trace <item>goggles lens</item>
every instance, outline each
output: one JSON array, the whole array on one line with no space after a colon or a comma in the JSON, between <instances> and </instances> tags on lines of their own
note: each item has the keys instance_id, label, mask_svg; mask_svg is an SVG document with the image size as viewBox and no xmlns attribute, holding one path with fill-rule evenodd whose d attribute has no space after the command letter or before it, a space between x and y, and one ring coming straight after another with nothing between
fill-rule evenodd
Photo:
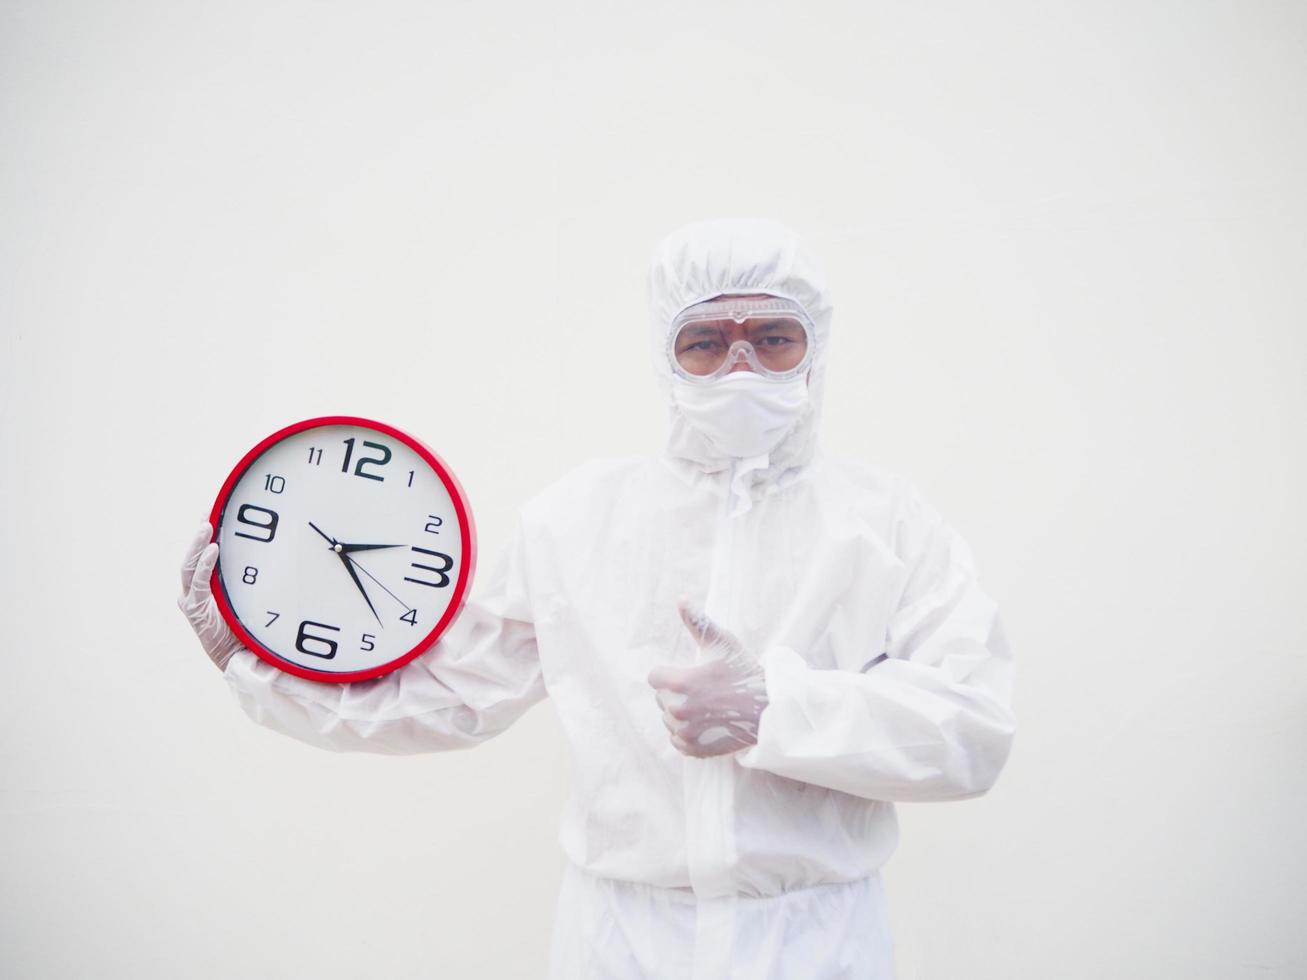
<instances>
[{"instance_id":1,"label":"goggles lens","mask_svg":"<svg viewBox=\"0 0 1307 980\"><path fill-rule=\"evenodd\" d=\"M678 371L691 378L707 378L730 372L741 362L763 375L782 376L796 372L807 364L810 347L810 332L805 322L789 310L755 311L702 310L679 317L672 352Z\"/></svg>"}]
</instances>

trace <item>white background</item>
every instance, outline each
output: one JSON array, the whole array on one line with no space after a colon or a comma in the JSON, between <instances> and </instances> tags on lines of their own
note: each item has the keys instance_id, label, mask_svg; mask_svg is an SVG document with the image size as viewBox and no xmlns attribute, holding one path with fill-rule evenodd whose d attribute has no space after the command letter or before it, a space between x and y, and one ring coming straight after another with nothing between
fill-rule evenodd
<instances>
[{"instance_id":1,"label":"white background","mask_svg":"<svg viewBox=\"0 0 1307 980\"><path fill-rule=\"evenodd\" d=\"M1307 418L1307 10L1275 2L719 3L105 3L0 3L0 630L0 973L7 977L540 978L561 862L554 835L568 767L548 704L477 752L398 758L319 752L256 727L240 713L174 605L182 550L234 461L260 438L291 420L341 411L409 428L441 451L466 484L491 563L522 500L589 456L658 450L664 413L648 367L643 270L656 239L687 219L768 215L792 224L824 260L837 295L825 443L908 475L971 543L1018 655L1018 745L998 788L980 801L901 807L905 841L887 871L901 979L1286 978L1307 975L1307 687L1304 422Z\"/></svg>"}]
</instances>

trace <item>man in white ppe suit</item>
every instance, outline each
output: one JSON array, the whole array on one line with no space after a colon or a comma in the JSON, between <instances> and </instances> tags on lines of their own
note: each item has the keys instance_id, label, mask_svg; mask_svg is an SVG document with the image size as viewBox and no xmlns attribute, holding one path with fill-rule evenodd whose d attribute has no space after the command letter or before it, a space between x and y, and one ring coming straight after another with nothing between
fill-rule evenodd
<instances>
[{"instance_id":1,"label":"man in white ppe suit","mask_svg":"<svg viewBox=\"0 0 1307 980\"><path fill-rule=\"evenodd\" d=\"M650 271L654 362L672 414L670 440L662 455L598 460L582 466L523 505L508 548L450 630L428 652L382 679L343 685L317 684L276 670L239 645L224 624L208 591L217 550L204 527L185 559L181 605L247 714L263 725L329 750L409 753L468 747L495 736L547 694L573 753L576 783L562 820L561 842L568 859L555 924L551 976L568 980L889 978L892 966L879 872L897 843L894 802L963 799L989 790L1005 762L1013 733L1010 656L994 603L977 585L973 558L964 542L905 480L878 468L830 458L818 451L817 435L832 309L820 270L788 230L768 221L712 221L681 228L658 246Z\"/></svg>"}]
</instances>

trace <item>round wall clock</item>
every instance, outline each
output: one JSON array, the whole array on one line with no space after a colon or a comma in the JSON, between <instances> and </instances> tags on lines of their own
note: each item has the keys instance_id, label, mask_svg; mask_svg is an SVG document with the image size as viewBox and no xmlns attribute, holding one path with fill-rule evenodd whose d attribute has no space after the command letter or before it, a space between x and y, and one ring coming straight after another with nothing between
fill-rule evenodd
<instances>
[{"instance_id":1,"label":"round wall clock","mask_svg":"<svg viewBox=\"0 0 1307 980\"><path fill-rule=\"evenodd\" d=\"M392 426L358 417L332 416L301 421L275 432L250 450L233 469L215 500L210 520L220 549L212 589L221 612L242 642L264 661L292 674L317 681L350 682L377 677L405 665L435 642L461 609L475 566L475 531L468 503L456 478L435 453L411 436Z\"/></svg>"}]
</instances>

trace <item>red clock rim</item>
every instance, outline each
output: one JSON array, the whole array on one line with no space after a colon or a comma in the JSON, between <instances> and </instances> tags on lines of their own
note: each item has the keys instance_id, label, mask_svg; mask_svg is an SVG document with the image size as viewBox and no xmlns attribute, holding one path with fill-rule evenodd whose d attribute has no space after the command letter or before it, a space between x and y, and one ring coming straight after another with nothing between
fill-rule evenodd
<instances>
[{"instance_id":1,"label":"red clock rim","mask_svg":"<svg viewBox=\"0 0 1307 980\"><path fill-rule=\"evenodd\" d=\"M331 425L349 425L372 429L405 443L434 469L449 493L454 506L463 543L463 558L454 587L454 594L445 612L430 633L404 655L384 664L358 671L335 673L313 670L286 660L264 646L243 625L231 607L220 571L221 553L212 578L212 593L224 618L240 640L262 660L283 671L309 680L330 683L348 683L376 678L400 668L429 649L452 623L465 605L468 587L474 572L476 560L475 524L462 486L440 456L415 437L389 424L361 417L341 415L312 418L291 424L267 436L245 454L232 470L221 487L210 514L213 541L217 540L219 529L218 522L235 485L253 463L272 446L290 436L309 429Z\"/></svg>"}]
</instances>

